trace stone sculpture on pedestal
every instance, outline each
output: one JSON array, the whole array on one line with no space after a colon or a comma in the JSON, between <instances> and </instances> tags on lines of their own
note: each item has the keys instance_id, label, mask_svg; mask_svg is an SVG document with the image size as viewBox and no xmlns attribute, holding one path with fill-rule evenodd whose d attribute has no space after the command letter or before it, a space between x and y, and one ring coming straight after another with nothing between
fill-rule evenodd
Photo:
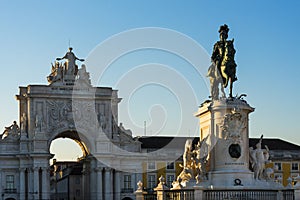
<instances>
[{"instance_id":1,"label":"stone sculpture on pedestal","mask_svg":"<svg viewBox=\"0 0 300 200\"><path fill-rule=\"evenodd\" d=\"M69 52L66 53L64 57L60 58L56 58L56 60L59 60L57 61L64 59L66 59L66 61L64 65L64 69L65 75L77 75L78 70L78 66L76 65L75 61L78 60L82 62L84 61L84 59L80 59L76 57L74 53L72 51L73 48L71 47L69 47Z\"/></svg>"},{"instance_id":2,"label":"stone sculpture on pedestal","mask_svg":"<svg viewBox=\"0 0 300 200\"><path fill-rule=\"evenodd\" d=\"M253 149L251 146L249 149L251 166L254 171L254 178L257 179L268 179L270 178L268 174L267 175L267 171L265 168L265 164L269 162L269 150L267 146L265 145L266 150L261 148L262 143L263 135L262 135L259 141L256 145L256 149Z\"/></svg>"},{"instance_id":3,"label":"stone sculpture on pedestal","mask_svg":"<svg viewBox=\"0 0 300 200\"><path fill-rule=\"evenodd\" d=\"M77 63L76 65L76 60L83 62L84 60L85 59L80 59L76 57L74 53L72 51L72 47L70 47L68 52L66 53L64 57L60 58L56 58L55 64L53 65L52 63L52 67L50 75L47 78L49 83L52 84L54 83L59 84L63 83L63 85L74 85L74 83L77 77L77 79L79 84L91 85L90 76L88 72L86 71L86 67L83 63L80 69L79 69ZM63 59L67 60L63 63L57 62Z\"/></svg>"},{"instance_id":4,"label":"stone sculpture on pedestal","mask_svg":"<svg viewBox=\"0 0 300 200\"><path fill-rule=\"evenodd\" d=\"M89 72L86 71L86 67L83 63L81 67L78 71L78 81L82 82L83 83L89 84L90 86L91 82L90 80L90 76Z\"/></svg>"},{"instance_id":5,"label":"stone sculpture on pedestal","mask_svg":"<svg viewBox=\"0 0 300 200\"><path fill-rule=\"evenodd\" d=\"M2 139L4 139L8 137L15 138L19 138L20 130L20 129L16 121L13 121L13 124L7 127L5 127L5 129L3 133L2 134Z\"/></svg>"},{"instance_id":6,"label":"stone sculpture on pedestal","mask_svg":"<svg viewBox=\"0 0 300 200\"><path fill-rule=\"evenodd\" d=\"M21 133L23 133L27 132L27 130L28 122L27 117L25 112L23 112L23 113L20 120L21 128Z\"/></svg>"},{"instance_id":7,"label":"stone sculpture on pedestal","mask_svg":"<svg viewBox=\"0 0 300 200\"><path fill-rule=\"evenodd\" d=\"M183 157L183 162L182 171L173 185L173 188L188 187L197 185L209 187L212 186L219 189L235 189L238 187L257 188L257 184L263 188L270 188L274 186L272 180L266 184L260 180L271 180L272 168L265 169L265 165L268 161L269 157L268 148L261 149L262 137L254 149L249 147L249 114L255 110L243 99L246 95L232 96L233 83L237 80L236 74L235 51L233 44L234 40L227 40L229 29L226 24L221 26L219 30L220 36L220 40L214 45L213 52L211 57L212 63L208 70L211 86L211 100L206 100L200 107L197 114L194 116L199 117L200 125L200 139L198 144L193 148L191 140L187 140ZM229 94L226 98L225 89L230 84Z\"/></svg>"},{"instance_id":8,"label":"stone sculpture on pedestal","mask_svg":"<svg viewBox=\"0 0 300 200\"><path fill-rule=\"evenodd\" d=\"M197 184L201 182L202 181L207 180L207 174L206 169L208 153L208 151L207 140L208 136L200 141L193 147L193 143L191 139L187 139L185 145L185 150L183 156L183 165L181 165L182 169L182 170L177 179L173 184L173 186L178 187L186 186L186 183L196 181Z\"/></svg>"}]
</instances>

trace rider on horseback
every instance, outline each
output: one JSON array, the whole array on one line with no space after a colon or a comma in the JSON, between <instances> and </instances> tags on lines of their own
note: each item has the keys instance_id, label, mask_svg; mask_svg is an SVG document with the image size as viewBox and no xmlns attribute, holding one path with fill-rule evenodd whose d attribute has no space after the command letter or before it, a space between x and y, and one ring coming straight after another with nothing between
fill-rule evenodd
<instances>
[{"instance_id":1,"label":"rider on horseback","mask_svg":"<svg viewBox=\"0 0 300 200\"><path fill-rule=\"evenodd\" d=\"M223 83L222 87L226 88L228 84L229 80L230 82L230 90L229 97L233 98L232 97L232 92L233 82L237 81L236 72L236 66L237 66L234 59L235 53L236 52L234 48L233 43L234 39L230 40L226 40L228 37L229 27L225 24L220 27L219 31L220 35L220 41L217 41L215 45L214 44L213 52L211 58L213 65L215 65L218 71L219 75L222 79L222 83Z\"/></svg>"}]
</instances>

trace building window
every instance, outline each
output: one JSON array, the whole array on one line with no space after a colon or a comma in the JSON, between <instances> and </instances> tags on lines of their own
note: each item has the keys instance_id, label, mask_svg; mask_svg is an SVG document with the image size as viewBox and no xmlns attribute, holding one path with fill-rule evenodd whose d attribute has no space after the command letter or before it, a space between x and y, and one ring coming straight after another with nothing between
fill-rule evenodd
<instances>
[{"instance_id":1,"label":"building window","mask_svg":"<svg viewBox=\"0 0 300 200\"><path fill-rule=\"evenodd\" d=\"M156 169L155 162L148 162L148 169L151 170L155 170Z\"/></svg>"},{"instance_id":2,"label":"building window","mask_svg":"<svg viewBox=\"0 0 300 200\"><path fill-rule=\"evenodd\" d=\"M14 175L6 175L6 189L14 189L15 188L14 183Z\"/></svg>"},{"instance_id":3,"label":"building window","mask_svg":"<svg viewBox=\"0 0 300 200\"><path fill-rule=\"evenodd\" d=\"M171 187L173 182L175 179L175 175L173 174L167 174L166 179L166 183L168 187Z\"/></svg>"},{"instance_id":4,"label":"building window","mask_svg":"<svg viewBox=\"0 0 300 200\"><path fill-rule=\"evenodd\" d=\"M167 162L167 169L173 169L171 170L175 169L174 162Z\"/></svg>"},{"instance_id":5,"label":"building window","mask_svg":"<svg viewBox=\"0 0 300 200\"><path fill-rule=\"evenodd\" d=\"M124 188L127 189L131 188L131 175L124 175Z\"/></svg>"},{"instance_id":6,"label":"building window","mask_svg":"<svg viewBox=\"0 0 300 200\"><path fill-rule=\"evenodd\" d=\"M292 163L291 168L292 171L298 171L299 169L299 164L297 163Z\"/></svg>"},{"instance_id":7,"label":"building window","mask_svg":"<svg viewBox=\"0 0 300 200\"><path fill-rule=\"evenodd\" d=\"M275 166L279 172L280 171L282 170L282 166L281 163L275 163Z\"/></svg>"},{"instance_id":8,"label":"building window","mask_svg":"<svg viewBox=\"0 0 300 200\"><path fill-rule=\"evenodd\" d=\"M156 175L152 174L149 174L148 177L148 188L155 188L156 186Z\"/></svg>"}]
</instances>

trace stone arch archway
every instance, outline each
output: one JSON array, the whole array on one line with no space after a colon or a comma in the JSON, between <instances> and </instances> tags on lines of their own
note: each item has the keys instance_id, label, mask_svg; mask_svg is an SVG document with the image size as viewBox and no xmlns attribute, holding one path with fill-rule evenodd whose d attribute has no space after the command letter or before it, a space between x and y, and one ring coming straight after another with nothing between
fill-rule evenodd
<instances>
[{"instance_id":1,"label":"stone arch archway","mask_svg":"<svg viewBox=\"0 0 300 200\"><path fill-rule=\"evenodd\" d=\"M20 105L19 116L23 116L22 120L20 144L20 150L23 156L20 156L20 166L17 167L20 169L20 196L28 196L29 199L50 199L50 188L49 161L53 155L50 152L50 146L52 141L58 138L69 138L76 142L82 150L84 156L86 156L84 170L87 178L85 181L86 186L85 191L86 199L94 198L91 194L95 195L101 181L97 181L95 174L101 177L102 170L104 173L104 167L94 156L106 149L106 154L110 155L110 150L108 141L114 137L119 132L117 127L118 121L117 117L119 99L116 92L110 88L93 87L90 85L85 85L77 88L75 84L57 83L58 82L48 85L30 85L26 87L20 87L20 92L17 96ZM101 143L97 144L98 138L100 133L105 133L107 140ZM112 176L112 170L107 168L105 174ZM25 124L23 119L27 120ZM98 196L102 196L99 192Z\"/></svg>"},{"instance_id":2,"label":"stone arch archway","mask_svg":"<svg viewBox=\"0 0 300 200\"><path fill-rule=\"evenodd\" d=\"M50 199L50 172L49 161L53 156L50 152L50 148L51 142L57 138L69 138L73 140L81 147L82 151L86 157L86 168L83 170L87 178L84 183L84 199L100 199L107 200L112 199L112 194L115 200L122 198L121 189L122 177L123 173L132 173L139 172L143 169L140 163L140 157L133 157L126 152L139 152L141 149L141 143L132 138L130 133L118 126L118 105L121 100L118 96L118 91L108 87L94 87L90 84L89 75L84 65L78 72L78 77L75 74L63 73L66 69L64 64L55 61L55 65L52 65L51 73L47 78L49 84L41 85L31 85L19 87L19 94L15 96L19 102L19 119L17 124L19 125L18 134L14 134L2 142L2 160L6 161L2 163L0 178L7 172L14 177L15 189L19 192L8 196L1 196L4 198L12 197L16 199ZM7 161L7 155L10 155L8 163Z\"/></svg>"},{"instance_id":3,"label":"stone arch archway","mask_svg":"<svg viewBox=\"0 0 300 200\"><path fill-rule=\"evenodd\" d=\"M76 160L59 160L55 159L50 167L51 171L50 181L50 190L53 191L51 195L51 199L61 199L59 198L70 199L78 198L81 199L90 199L90 182L91 172L93 172L93 168L91 166L92 161L94 161L93 156L90 151L91 147L91 142L87 139L86 135L80 133L75 130L64 130L61 132L57 131L49 140L49 151L51 145L54 140L62 138L67 138L71 140L76 143L80 148L83 156ZM66 142L65 148L60 150L72 151ZM51 153L54 153L53 150ZM59 174L59 176L56 175ZM60 152L55 152L56 153Z\"/></svg>"},{"instance_id":4,"label":"stone arch archway","mask_svg":"<svg viewBox=\"0 0 300 200\"><path fill-rule=\"evenodd\" d=\"M80 133L75 130L65 130L61 132L53 135L54 136L50 138L48 144L48 148L49 150L52 142L53 141L59 138L68 138L72 140L78 144L82 151L84 157L92 154L90 153L95 151L92 150L94 149L92 143L85 135Z\"/></svg>"}]
</instances>

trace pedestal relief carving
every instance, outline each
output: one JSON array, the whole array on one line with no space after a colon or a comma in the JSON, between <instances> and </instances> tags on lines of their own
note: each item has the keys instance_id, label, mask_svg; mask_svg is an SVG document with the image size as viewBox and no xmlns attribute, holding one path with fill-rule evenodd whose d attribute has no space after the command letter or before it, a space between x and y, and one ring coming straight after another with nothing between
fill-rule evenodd
<instances>
[{"instance_id":1,"label":"pedestal relief carving","mask_svg":"<svg viewBox=\"0 0 300 200\"><path fill-rule=\"evenodd\" d=\"M247 126L247 119L245 115L239 112L238 113L238 109L233 109L231 113L226 114L224 117L223 125L221 125L221 126L223 133L223 138L227 140L228 139L230 139L236 142L237 142L242 139L241 134L243 131Z\"/></svg>"}]
</instances>

